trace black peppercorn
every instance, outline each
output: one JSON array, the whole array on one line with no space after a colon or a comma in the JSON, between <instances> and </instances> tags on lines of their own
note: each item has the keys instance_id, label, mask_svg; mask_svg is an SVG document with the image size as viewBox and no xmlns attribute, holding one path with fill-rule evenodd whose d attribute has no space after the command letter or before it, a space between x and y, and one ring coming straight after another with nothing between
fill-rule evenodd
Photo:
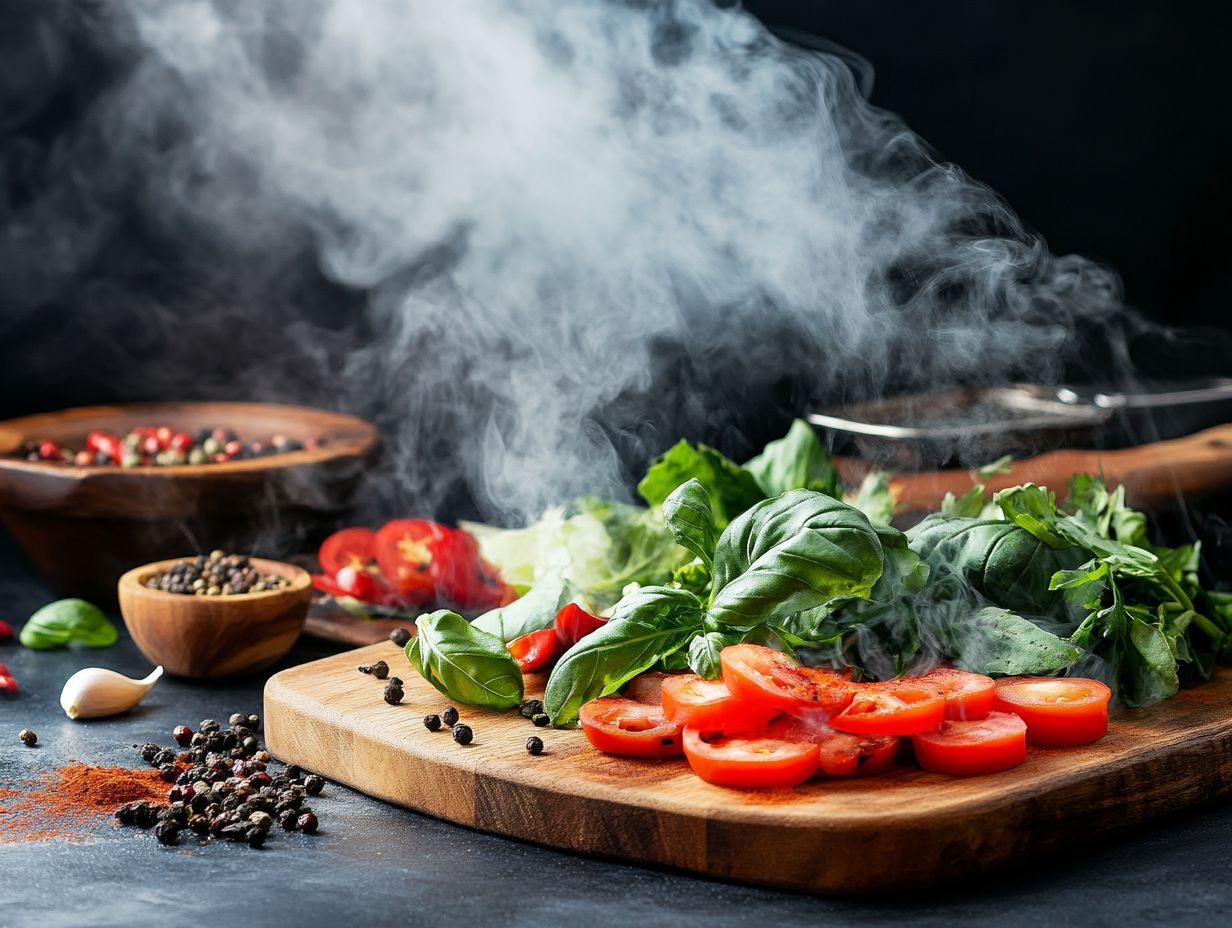
<instances>
[{"instance_id":1,"label":"black peppercorn","mask_svg":"<svg viewBox=\"0 0 1232 928\"><path fill-rule=\"evenodd\" d=\"M268 831L268 827L250 826L247 838L247 842L250 847L255 849L262 847L266 838Z\"/></svg>"},{"instance_id":2,"label":"black peppercorn","mask_svg":"<svg viewBox=\"0 0 1232 928\"><path fill-rule=\"evenodd\" d=\"M541 712L532 717L531 722L537 727L545 727L549 724L550 720L549 716L542 712Z\"/></svg>"},{"instance_id":3,"label":"black peppercorn","mask_svg":"<svg viewBox=\"0 0 1232 928\"><path fill-rule=\"evenodd\" d=\"M360 665L356 667L359 673L366 674L372 674L372 665Z\"/></svg>"},{"instance_id":4,"label":"black peppercorn","mask_svg":"<svg viewBox=\"0 0 1232 928\"><path fill-rule=\"evenodd\" d=\"M22 744L28 747L33 747L37 744L38 738L37 734L33 730L27 729L22 729L19 734L19 739Z\"/></svg>"},{"instance_id":5,"label":"black peppercorn","mask_svg":"<svg viewBox=\"0 0 1232 928\"><path fill-rule=\"evenodd\" d=\"M202 733L198 732L191 735L190 746L193 748L204 748L206 741L206 735Z\"/></svg>"},{"instance_id":6,"label":"black peppercorn","mask_svg":"<svg viewBox=\"0 0 1232 928\"><path fill-rule=\"evenodd\" d=\"M158 745L151 742L147 742L140 748L140 755L143 761L148 763L152 763L155 756L161 749Z\"/></svg>"},{"instance_id":7,"label":"black peppercorn","mask_svg":"<svg viewBox=\"0 0 1232 928\"><path fill-rule=\"evenodd\" d=\"M289 807L279 812L278 817L278 823L284 830L289 831L295 830L299 814L297 809Z\"/></svg>"},{"instance_id":8,"label":"black peppercorn","mask_svg":"<svg viewBox=\"0 0 1232 928\"><path fill-rule=\"evenodd\" d=\"M302 769L297 765L291 764L286 766L283 772L283 775L290 780L298 780L302 775Z\"/></svg>"},{"instance_id":9,"label":"black peppercorn","mask_svg":"<svg viewBox=\"0 0 1232 928\"><path fill-rule=\"evenodd\" d=\"M396 705L400 703L404 696L404 692L401 686L390 683L384 687L383 695L384 701L391 705Z\"/></svg>"},{"instance_id":10,"label":"black peppercorn","mask_svg":"<svg viewBox=\"0 0 1232 928\"><path fill-rule=\"evenodd\" d=\"M164 765L172 763L176 760L176 753L169 749L163 748L153 757L152 764L161 768Z\"/></svg>"},{"instance_id":11,"label":"black peppercorn","mask_svg":"<svg viewBox=\"0 0 1232 928\"><path fill-rule=\"evenodd\" d=\"M221 727L219 721L212 719L206 719L201 722L199 726L198 731L207 735L219 731Z\"/></svg>"},{"instance_id":12,"label":"black peppercorn","mask_svg":"<svg viewBox=\"0 0 1232 928\"><path fill-rule=\"evenodd\" d=\"M115 813L116 820L122 824L128 825L134 823L134 813L133 804L127 803L118 808Z\"/></svg>"},{"instance_id":13,"label":"black peppercorn","mask_svg":"<svg viewBox=\"0 0 1232 928\"><path fill-rule=\"evenodd\" d=\"M244 739L241 745L242 750L246 756L250 756L256 753L259 748L259 743L255 737L250 736Z\"/></svg>"},{"instance_id":14,"label":"black peppercorn","mask_svg":"<svg viewBox=\"0 0 1232 928\"><path fill-rule=\"evenodd\" d=\"M371 665L371 674L378 679L384 680L389 675L389 666L384 660L380 660Z\"/></svg>"},{"instance_id":15,"label":"black peppercorn","mask_svg":"<svg viewBox=\"0 0 1232 928\"><path fill-rule=\"evenodd\" d=\"M459 715L458 711L455 707L449 706L442 713L442 720L444 724L451 727L457 723L459 719Z\"/></svg>"},{"instance_id":16,"label":"black peppercorn","mask_svg":"<svg viewBox=\"0 0 1232 928\"><path fill-rule=\"evenodd\" d=\"M179 769L172 763L164 763L159 768L162 778L165 782L174 783L179 775Z\"/></svg>"},{"instance_id":17,"label":"black peppercorn","mask_svg":"<svg viewBox=\"0 0 1232 928\"><path fill-rule=\"evenodd\" d=\"M179 828L176 823L168 819L164 819L155 826L154 831L155 836L160 843L166 845L172 845L176 844L178 840Z\"/></svg>"},{"instance_id":18,"label":"black peppercorn","mask_svg":"<svg viewBox=\"0 0 1232 928\"><path fill-rule=\"evenodd\" d=\"M473 732L469 725L459 723L452 726L452 737L459 745L467 745L471 743L473 739Z\"/></svg>"},{"instance_id":19,"label":"black peppercorn","mask_svg":"<svg viewBox=\"0 0 1232 928\"><path fill-rule=\"evenodd\" d=\"M314 775L308 775L304 781L304 788L308 795L313 796L320 794L325 784L321 777Z\"/></svg>"},{"instance_id":20,"label":"black peppercorn","mask_svg":"<svg viewBox=\"0 0 1232 928\"><path fill-rule=\"evenodd\" d=\"M544 752L544 744L541 738L534 736L530 736L526 742L526 749L529 754L538 756Z\"/></svg>"},{"instance_id":21,"label":"black peppercorn","mask_svg":"<svg viewBox=\"0 0 1232 928\"><path fill-rule=\"evenodd\" d=\"M401 648L405 647L411 637L409 630L403 627L399 627L390 632L389 639L397 646Z\"/></svg>"},{"instance_id":22,"label":"black peppercorn","mask_svg":"<svg viewBox=\"0 0 1232 928\"><path fill-rule=\"evenodd\" d=\"M307 812L300 815L296 824L298 830L306 834L312 834L316 832L318 828L318 820L314 813Z\"/></svg>"},{"instance_id":23,"label":"black peppercorn","mask_svg":"<svg viewBox=\"0 0 1232 928\"><path fill-rule=\"evenodd\" d=\"M397 676L393 676L389 678L387 685L395 685L399 687L404 687L403 681Z\"/></svg>"},{"instance_id":24,"label":"black peppercorn","mask_svg":"<svg viewBox=\"0 0 1232 928\"><path fill-rule=\"evenodd\" d=\"M534 715L542 713L544 709L542 701L537 699L528 699L522 703L519 708L519 712L525 719L531 719Z\"/></svg>"},{"instance_id":25,"label":"black peppercorn","mask_svg":"<svg viewBox=\"0 0 1232 928\"><path fill-rule=\"evenodd\" d=\"M442 723L441 718L435 714L430 714L424 717L423 722L424 726L430 731L434 732L440 730Z\"/></svg>"},{"instance_id":26,"label":"black peppercorn","mask_svg":"<svg viewBox=\"0 0 1232 928\"><path fill-rule=\"evenodd\" d=\"M249 714L247 721L247 727L254 731L260 731L260 716L257 714Z\"/></svg>"},{"instance_id":27,"label":"black peppercorn","mask_svg":"<svg viewBox=\"0 0 1232 928\"><path fill-rule=\"evenodd\" d=\"M229 725L234 728L247 725L247 715L242 713L233 713L229 718Z\"/></svg>"},{"instance_id":28,"label":"black peppercorn","mask_svg":"<svg viewBox=\"0 0 1232 928\"><path fill-rule=\"evenodd\" d=\"M176 742L182 746L189 746L192 742L194 733L186 725L179 725L174 728L173 732L173 736Z\"/></svg>"},{"instance_id":29,"label":"black peppercorn","mask_svg":"<svg viewBox=\"0 0 1232 928\"><path fill-rule=\"evenodd\" d=\"M249 782L256 788L260 788L271 784L271 780L269 774L262 771L254 772L249 778Z\"/></svg>"}]
</instances>

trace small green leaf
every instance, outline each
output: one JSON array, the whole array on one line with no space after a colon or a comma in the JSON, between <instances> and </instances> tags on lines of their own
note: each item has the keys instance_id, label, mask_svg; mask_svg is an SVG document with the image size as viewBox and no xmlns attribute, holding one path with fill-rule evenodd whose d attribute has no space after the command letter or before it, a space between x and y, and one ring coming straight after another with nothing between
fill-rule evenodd
<instances>
[{"instance_id":1,"label":"small green leaf","mask_svg":"<svg viewBox=\"0 0 1232 928\"><path fill-rule=\"evenodd\" d=\"M844 501L863 512L873 524L890 524L898 505L891 488L890 473L878 469L865 475L856 491L843 497Z\"/></svg>"},{"instance_id":2,"label":"small green leaf","mask_svg":"<svg viewBox=\"0 0 1232 928\"><path fill-rule=\"evenodd\" d=\"M521 669L500 639L474 627L461 616L447 609L420 617L416 622L417 632L405 649L408 660L432 686L450 698L465 704L499 709L510 708L519 704L524 693Z\"/></svg>"},{"instance_id":3,"label":"small green leaf","mask_svg":"<svg viewBox=\"0 0 1232 928\"><path fill-rule=\"evenodd\" d=\"M60 647L74 641L90 647L106 647L115 643L118 637L117 629L105 616L99 608L88 602L75 598L56 601L39 609L30 617L22 628L19 637L20 643L31 649L42 650Z\"/></svg>"},{"instance_id":4,"label":"small green leaf","mask_svg":"<svg viewBox=\"0 0 1232 928\"><path fill-rule=\"evenodd\" d=\"M1012 464L1014 458L1010 455L1005 455L974 470L978 480L985 481L994 475L998 475L1011 473L1013 469Z\"/></svg>"},{"instance_id":5,"label":"small green leaf","mask_svg":"<svg viewBox=\"0 0 1232 928\"><path fill-rule=\"evenodd\" d=\"M948 492L942 502L941 511L944 515L957 517L978 518L981 514L985 505L985 486L981 483L977 483L966 493L958 497Z\"/></svg>"},{"instance_id":6,"label":"small green leaf","mask_svg":"<svg viewBox=\"0 0 1232 928\"><path fill-rule=\"evenodd\" d=\"M666 523L677 543L698 557L709 571L713 570L712 558L716 542L716 533L709 495L697 479L693 478L675 489L663 503L663 512Z\"/></svg>"},{"instance_id":7,"label":"small green leaf","mask_svg":"<svg viewBox=\"0 0 1232 928\"><path fill-rule=\"evenodd\" d=\"M653 507L661 506L672 492L691 478L698 479L709 495L715 529L720 530L734 518L766 496L754 475L714 449L701 444L694 446L683 440L653 462L638 487L639 494Z\"/></svg>"},{"instance_id":8,"label":"small green leaf","mask_svg":"<svg viewBox=\"0 0 1232 928\"><path fill-rule=\"evenodd\" d=\"M838 473L828 452L818 437L816 432L806 421L796 419L785 437L768 443L761 453L746 463L745 467L757 480L767 497L777 496L791 489L806 489L824 493L835 498L842 499L842 488Z\"/></svg>"},{"instance_id":9,"label":"small green leaf","mask_svg":"<svg viewBox=\"0 0 1232 928\"><path fill-rule=\"evenodd\" d=\"M1000 491L994 495L994 500L1008 520L1020 526L1053 548L1066 547L1066 540L1057 533L1056 526L1058 518L1054 493L1044 488L1030 483Z\"/></svg>"},{"instance_id":10,"label":"small green leaf","mask_svg":"<svg viewBox=\"0 0 1232 928\"><path fill-rule=\"evenodd\" d=\"M508 605L490 611L473 620L472 627L489 634L507 643L519 637L552 626L557 613L567 604L578 600L580 594L568 581L558 577L537 583L528 593Z\"/></svg>"},{"instance_id":11,"label":"small green leaf","mask_svg":"<svg viewBox=\"0 0 1232 928\"><path fill-rule=\"evenodd\" d=\"M693 672L706 679L714 680L721 676L720 654L723 648L740 643L742 635L714 631L693 638L688 648L688 665Z\"/></svg>"}]
</instances>

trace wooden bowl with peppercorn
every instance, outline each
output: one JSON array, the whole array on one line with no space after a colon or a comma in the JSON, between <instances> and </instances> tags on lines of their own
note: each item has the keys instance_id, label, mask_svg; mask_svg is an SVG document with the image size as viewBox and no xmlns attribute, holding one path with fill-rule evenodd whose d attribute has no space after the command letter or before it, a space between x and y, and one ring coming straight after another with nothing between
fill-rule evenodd
<instances>
[{"instance_id":1,"label":"wooden bowl with peppercorn","mask_svg":"<svg viewBox=\"0 0 1232 928\"><path fill-rule=\"evenodd\" d=\"M171 557L187 549L270 550L271 543L288 546L270 553L288 554L301 549L308 537L328 531L350 503L377 447L376 428L362 419L322 410L276 404L199 402L85 407L0 422L0 519L44 575L63 593L106 602L114 598L117 578L134 565Z\"/></svg>"},{"instance_id":2,"label":"wooden bowl with peppercorn","mask_svg":"<svg viewBox=\"0 0 1232 928\"><path fill-rule=\"evenodd\" d=\"M216 678L255 670L273 663L291 648L303 628L311 594L311 577L306 571L292 564L213 552L209 555L154 562L125 573L118 582L120 609L126 626L142 653L169 673L189 678Z\"/></svg>"}]
</instances>

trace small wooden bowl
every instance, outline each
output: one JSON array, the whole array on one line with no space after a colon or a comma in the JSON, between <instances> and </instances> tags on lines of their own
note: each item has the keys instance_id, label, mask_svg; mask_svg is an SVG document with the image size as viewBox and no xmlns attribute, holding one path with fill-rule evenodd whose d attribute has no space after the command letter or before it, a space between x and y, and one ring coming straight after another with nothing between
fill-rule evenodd
<instances>
[{"instance_id":1,"label":"small wooden bowl","mask_svg":"<svg viewBox=\"0 0 1232 928\"><path fill-rule=\"evenodd\" d=\"M307 614L311 592L311 576L298 566L251 557L251 564L261 573L276 573L291 580L289 588L254 593L205 597L173 593L147 588L144 581L185 558L154 562L128 571L119 579L118 592L121 612L127 628L143 654L154 664L160 664L171 674L194 678L215 678L251 671L272 663L289 651L301 632Z\"/></svg>"},{"instance_id":2,"label":"small wooden bowl","mask_svg":"<svg viewBox=\"0 0 1232 928\"><path fill-rule=\"evenodd\" d=\"M135 565L167 558L187 549L262 550L279 557L301 549L307 539L328 530L350 503L376 449L376 427L356 417L305 407L258 403L169 402L72 409L0 422L0 519L39 569L61 593L106 601L115 594L117 577ZM27 460L13 455L28 440L51 439L64 447L83 448L88 431L97 430L123 435L134 427L163 424L192 433L204 427L229 427L248 440L283 434L294 440L323 439L321 447L214 464L155 467L86 466Z\"/></svg>"}]
</instances>

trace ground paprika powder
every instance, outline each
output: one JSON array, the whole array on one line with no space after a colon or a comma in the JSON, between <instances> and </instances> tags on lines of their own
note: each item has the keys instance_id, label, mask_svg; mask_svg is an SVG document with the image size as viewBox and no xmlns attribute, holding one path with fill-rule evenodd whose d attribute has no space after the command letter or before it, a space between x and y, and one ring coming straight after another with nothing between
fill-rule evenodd
<instances>
[{"instance_id":1,"label":"ground paprika powder","mask_svg":"<svg viewBox=\"0 0 1232 928\"><path fill-rule=\"evenodd\" d=\"M167 786L159 771L95 766L78 762L27 779L0 785L0 844L53 839L81 840L97 826L109 822L118 806L135 801L166 802Z\"/></svg>"}]
</instances>

